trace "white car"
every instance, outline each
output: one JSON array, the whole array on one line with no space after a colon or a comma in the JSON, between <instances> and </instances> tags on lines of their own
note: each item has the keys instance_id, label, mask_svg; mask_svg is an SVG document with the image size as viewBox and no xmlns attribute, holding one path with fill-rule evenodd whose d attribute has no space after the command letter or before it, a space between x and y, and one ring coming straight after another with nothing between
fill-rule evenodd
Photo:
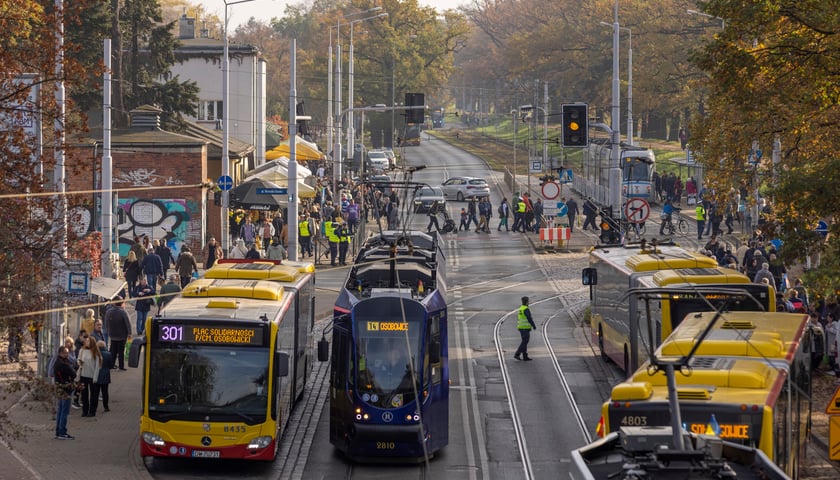
<instances>
[{"instance_id":1,"label":"white car","mask_svg":"<svg viewBox=\"0 0 840 480\"><path fill-rule=\"evenodd\" d=\"M390 161L386 154L383 150L379 149L372 149L367 151L367 155L368 163L369 167L375 171L384 171L390 169Z\"/></svg>"},{"instance_id":2,"label":"white car","mask_svg":"<svg viewBox=\"0 0 840 480\"><path fill-rule=\"evenodd\" d=\"M446 180L440 187L447 198L454 198L459 201L463 201L474 198L489 197L490 193L489 185L486 180L482 178L460 176L458 177L452 177Z\"/></svg>"}]
</instances>

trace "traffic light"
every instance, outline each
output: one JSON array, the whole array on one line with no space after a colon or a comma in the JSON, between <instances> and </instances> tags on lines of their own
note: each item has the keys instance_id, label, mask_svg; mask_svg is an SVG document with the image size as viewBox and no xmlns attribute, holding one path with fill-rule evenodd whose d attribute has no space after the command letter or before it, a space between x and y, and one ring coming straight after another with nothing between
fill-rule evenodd
<instances>
[{"instance_id":1,"label":"traffic light","mask_svg":"<svg viewBox=\"0 0 840 480\"><path fill-rule=\"evenodd\" d=\"M562 141L563 147L586 147L588 144L588 104L576 103L574 104L566 104L562 105L563 130Z\"/></svg>"},{"instance_id":2,"label":"traffic light","mask_svg":"<svg viewBox=\"0 0 840 480\"><path fill-rule=\"evenodd\" d=\"M425 120L425 108L421 109L412 109L406 110L406 123L411 124L422 124ZM424 93L405 93L405 107L425 107Z\"/></svg>"},{"instance_id":3,"label":"traffic light","mask_svg":"<svg viewBox=\"0 0 840 480\"><path fill-rule=\"evenodd\" d=\"M611 209L601 209L600 214L601 217L599 225L600 229L599 238L602 245L613 245L621 243L621 236L618 222L613 218Z\"/></svg>"}]
</instances>

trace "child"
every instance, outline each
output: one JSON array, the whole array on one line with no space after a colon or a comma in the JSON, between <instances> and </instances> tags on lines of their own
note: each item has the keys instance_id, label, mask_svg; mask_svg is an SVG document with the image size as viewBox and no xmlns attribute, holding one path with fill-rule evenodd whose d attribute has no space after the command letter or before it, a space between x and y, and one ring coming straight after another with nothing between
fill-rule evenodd
<instances>
[{"instance_id":1,"label":"child","mask_svg":"<svg viewBox=\"0 0 840 480\"><path fill-rule=\"evenodd\" d=\"M465 230L469 230L469 216L465 208L461 208L460 215L460 224L458 230L458 231Z\"/></svg>"}]
</instances>

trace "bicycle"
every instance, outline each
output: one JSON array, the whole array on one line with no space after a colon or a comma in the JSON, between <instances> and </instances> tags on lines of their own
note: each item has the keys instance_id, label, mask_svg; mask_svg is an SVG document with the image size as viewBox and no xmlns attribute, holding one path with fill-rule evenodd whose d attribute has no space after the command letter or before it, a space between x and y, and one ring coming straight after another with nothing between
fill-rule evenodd
<instances>
[{"instance_id":1,"label":"bicycle","mask_svg":"<svg viewBox=\"0 0 840 480\"><path fill-rule=\"evenodd\" d=\"M621 220L622 231L631 236L632 240L639 240L646 234L646 229L645 222L635 223L629 222L625 219Z\"/></svg>"},{"instance_id":2,"label":"bicycle","mask_svg":"<svg viewBox=\"0 0 840 480\"><path fill-rule=\"evenodd\" d=\"M664 213L661 215L662 223L660 231L667 235L673 235L677 233L681 236L686 236L689 232L688 222L684 218L679 215L679 209L674 208L674 212L670 215ZM675 214L677 218L677 222L674 225L673 217Z\"/></svg>"}]
</instances>

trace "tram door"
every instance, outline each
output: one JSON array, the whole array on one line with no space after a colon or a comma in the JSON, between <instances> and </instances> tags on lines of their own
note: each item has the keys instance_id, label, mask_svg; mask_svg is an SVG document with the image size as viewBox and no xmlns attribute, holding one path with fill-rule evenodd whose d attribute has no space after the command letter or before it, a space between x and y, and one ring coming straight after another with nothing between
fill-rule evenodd
<instances>
[{"instance_id":1,"label":"tram door","mask_svg":"<svg viewBox=\"0 0 840 480\"><path fill-rule=\"evenodd\" d=\"M344 441L345 433L351 431L352 425L352 399L348 397L348 389L353 388L350 384L353 380L352 337L345 326L336 321L334 325L333 334L331 360L330 415L330 435L334 445Z\"/></svg>"},{"instance_id":2,"label":"tram door","mask_svg":"<svg viewBox=\"0 0 840 480\"><path fill-rule=\"evenodd\" d=\"M425 358L428 387L432 396L432 401L427 404L431 407L425 412L426 417L425 421L426 427L434 443L442 441L445 446L448 435L448 414L449 410L448 399L448 376L446 360L448 356L446 340L445 336L441 334L441 329L445 327L445 321L442 317L442 312L437 312L429 318L428 328L426 330L426 336L427 354Z\"/></svg>"}]
</instances>

